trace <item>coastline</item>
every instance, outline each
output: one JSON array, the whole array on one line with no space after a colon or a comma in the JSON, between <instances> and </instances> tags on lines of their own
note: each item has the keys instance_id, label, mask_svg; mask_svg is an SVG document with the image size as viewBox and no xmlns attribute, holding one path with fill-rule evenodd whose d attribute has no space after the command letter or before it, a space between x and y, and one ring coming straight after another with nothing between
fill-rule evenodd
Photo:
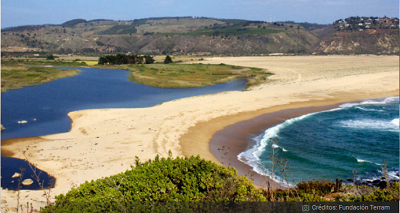
<instances>
[{"instance_id":1,"label":"coastline","mask_svg":"<svg viewBox=\"0 0 400 213\"><path fill-rule=\"evenodd\" d=\"M312 113L328 111L332 109L337 109L340 105L345 104L360 103L368 100L360 100L351 102L341 103L331 105L311 107L304 107L288 109L273 112L264 114L245 121L240 121L234 124L225 127L214 134L209 143L210 151L217 159L222 164L226 166L231 166L237 169L239 175L244 175L252 179L254 184L260 187L267 187L267 181L270 180L268 176L260 174L254 171L252 166L238 159L239 154L252 148L256 142L254 138L264 134L266 130L275 126L283 123L290 119L298 117ZM275 182L275 186L279 188L285 188L289 186L284 183Z\"/></svg>"},{"instance_id":2,"label":"coastline","mask_svg":"<svg viewBox=\"0 0 400 213\"><path fill-rule=\"evenodd\" d=\"M225 165L230 165L238 170L238 175L245 175L250 174L254 184L262 187L266 187L266 180L271 179L266 176L254 172L252 167L245 163L239 160L237 156L241 153L254 145L252 139L253 138L263 133L267 129L284 122L289 119L297 117L306 114L337 108L341 104L336 104L332 105L311 107L306 107L282 110L261 115L246 121L242 121L226 127L222 130L216 132L210 142L210 150L213 155L217 157L217 159ZM230 147L227 155L218 151L222 147ZM276 183L278 188L284 188L289 186L280 183Z\"/></svg>"},{"instance_id":3,"label":"coastline","mask_svg":"<svg viewBox=\"0 0 400 213\"><path fill-rule=\"evenodd\" d=\"M229 116L220 117L204 122L197 123L196 126L190 128L187 133L180 138L180 143L182 147L182 152L186 157L199 155L203 158L217 163L221 165L230 166L235 168L239 175L244 175L253 180L253 184L259 187L265 188L268 181L275 188L285 188L288 187L271 179L267 176L259 174L253 171L253 168L237 159L237 155L251 147L251 138L259 135L269 128L284 122L288 119L315 112L323 111L336 108L344 103L360 102L364 100L356 100L342 101L338 102L334 100L319 101L300 102L263 109L252 112L247 112ZM213 128L216 126L223 126L223 128ZM191 142L196 140L196 145Z\"/></svg>"},{"instance_id":4,"label":"coastline","mask_svg":"<svg viewBox=\"0 0 400 213\"><path fill-rule=\"evenodd\" d=\"M23 151L29 157L29 161L56 178L57 182L52 195L63 194L82 183L126 171L134 161L134 157L138 156L142 161L153 159L157 155L167 158L169 149L174 156L189 156L198 153L201 157L219 163L218 159L211 152L208 144L214 134L225 127L239 122L249 120L268 113L305 107L326 106L340 103L394 96L398 96L399 92L398 77L399 79L398 57L362 56L309 56L305 57L240 57L212 58L207 62L259 67L275 73L267 83L243 92L227 92L210 95L193 97L167 102L150 108L122 109L103 109L76 111L68 114L73 122L69 133L42 136L36 141L24 141L2 145L2 149L12 151L15 158L24 159ZM41 191L23 190L21 194L21 203L32 202L35 208L45 205ZM2 201L6 201L5 207L16 207L16 192L2 189ZM381 67L382 63L390 63L387 67ZM322 64L311 68L309 64ZM341 64L337 65L339 59Z\"/></svg>"}]
</instances>

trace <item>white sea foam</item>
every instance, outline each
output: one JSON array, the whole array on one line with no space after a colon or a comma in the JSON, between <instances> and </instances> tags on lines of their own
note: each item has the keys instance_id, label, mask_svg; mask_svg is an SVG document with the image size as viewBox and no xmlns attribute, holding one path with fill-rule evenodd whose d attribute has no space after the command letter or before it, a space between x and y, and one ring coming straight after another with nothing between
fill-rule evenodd
<instances>
[{"instance_id":1,"label":"white sea foam","mask_svg":"<svg viewBox=\"0 0 400 213\"><path fill-rule=\"evenodd\" d=\"M252 166L260 161L259 157L265 149L266 146L270 143L270 139L279 137L278 136L278 134L280 130L292 124L297 121L304 119L317 113L309 113L311 114L302 115L302 116L286 120L285 122L277 125L268 129L261 135L256 138L255 137L256 144L250 149L243 152L238 155L239 159ZM274 144L275 148L280 147L278 145Z\"/></svg>"},{"instance_id":2,"label":"white sea foam","mask_svg":"<svg viewBox=\"0 0 400 213\"><path fill-rule=\"evenodd\" d=\"M387 179L392 180L399 180L398 171L389 171L388 174L388 175L389 178Z\"/></svg>"},{"instance_id":3,"label":"white sea foam","mask_svg":"<svg viewBox=\"0 0 400 213\"><path fill-rule=\"evenodd\" d=\"M20 124L24 124L29 123L25 120L20 120L22 121L19 121L16 123Z\"/></svg>"},{"instance_id":4,"label":"white sea foam","mask_svg":"<svg viewBox=\"0 0 400 213\"><path fill-rule=\"evenodd\" d=\"M274 144L271 146L275 149L280 149L284 152L285 152L289 151L285 149L284 148L279 146L280 145Z\"/></svg>"},{"instance_id":5,"label":"white sea foam","mask_svg":"<svg viewBox=\"0 0 400 213\"><path fill-rule=\"evenodd\" d=\"M363 105L378 105L394 103L399 102L399 96L395 96L397 97L389 97L382 100L381 101L377 100L367 100L360 103Z\"/></svg>"},{"instance_id":6,"label":"white sea foam","mask_svg":"<svg viewBox=\"0 0 400 213\"><path fill-rule=\"evenodd\" d=\"M399 121L395 119L391 121L379 119L351 119L349 120L345 120L337 122L337 126L348 128L361 129L371 129L375 130L392 131L399 131L399 126L397 122L397 125L394 123Z\"/></svg>"},{"instance_id":7,"label":"white sea foam","mask_svg":"<svg viewBox=\"0 0 400 213\"><path fill-rule=\"evenodd\" d=\"M257 142L252 148L245 151L241 153L237 156L238 160L251 166L255 172L260 174L269 176L271 178L276 181L287 185L284 180L274 174L271 174L268 169L265 169L261 162L260 155L265 151L265 147L269 144L271 139L278 138L278 135L281 129L287 127L296 122L307 118L319 112L311 113L287 120L283 123L277 125L268 129L262 134L253 139ZM274 144L271 146L274 148L280 148L280 145ZM282 151L287 152L287 150L282 148Z\"/></svg>"},{"instance_id":8,"label":"white sea foam","mask_svg":"<svg viewBox=\"0 0 400 213\"><path fill-rule=\"evenodd\" d=\"M356 158L358 163L369 163L374 164L380 166L384 165L383 164L371 162L371 161L361 159L357 158Z\"/></svg>"},{"instance_id":9,"label":"white sea foam","mask_svg":"<svg viewBox=\"0 0 400 213\"><path fill-rule=\"evenodd\" d=\"M393 124L398 127L399 127L399 118L395 118L397 119L394 119L390 122Z\"/></svg>"},{"instance_id":10,"label":"white sea foam","mask_svg":"<svg viewBox=\"0 0 400 213\"><path fill-rule=\"evenodd\" d=\"M399 102L399 96L395 96L397 97L388 97L382 100L368 100L358 103L346 103L339 106L341 108L348 108L356 106L365 105L381 105ZM369 109L361 108L360 109L368 110ZM370 108L369 110L371 110Z\"/></svg>"},{"instance_id":11,"label":"white sea foam","mask_svg":"<svg viewBox=\"0 0 400 213\"><path fill-rule=\"evenodd\" d=\"M356 158L358 163L366 163L364 162L369 163L373 163L370 161L361 159L357 158Z\"/></svg>"},{"instance_id":12,"label":"white sea foam","mask_svg":"<svg viewBox=\"0 0 400 213\"><path fill-rule=\"evenodd\" d=\"M338 107L343 108L352 108L350 107L361 105L358 103L344 103L346 104L342 104Z\"/></svg>"},{"instance_id":13,"label":"white sea foam","mask_svg":"<svg viewBox=\"0 0 400 213\"><path fill-rule=\"evenodd\" d=\"M354 108L359 109L363 111L380 112L383 112L385 110L371 109L365 108L363 107L357 106Z\"/></svg>"},{"instance_id":14,"label":"white sea foam","mask_svg":"<svg viewBox=\"0 0 400 213\"><path fill-rule=\"evenodd\" d=\"M276 149L280 148L280 146L275 144L272 144L272 148Z\"/></svg>"},{"instance_id":15,"label":"white sea foam","mask_svg":"<svg viewBox=\"0 0 400 213\"><path fill-rule=\"evenodd\" d=\"M394 171L392 170L387 172L388 178L390 180L397 180L398 182L399 178L399 171ZM381 175L377 177L373 177L372 179L380 179L383 175L384 177L384 172L383 174L382 170L378 170L381 174Z\"/></svg>"}]
</instances>

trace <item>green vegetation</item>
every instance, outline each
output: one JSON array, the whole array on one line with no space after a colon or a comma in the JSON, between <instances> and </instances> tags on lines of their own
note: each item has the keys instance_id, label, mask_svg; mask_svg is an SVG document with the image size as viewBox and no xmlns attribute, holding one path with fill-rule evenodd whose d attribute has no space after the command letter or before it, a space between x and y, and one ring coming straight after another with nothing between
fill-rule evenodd
<instances>
[{"instance_id":1,"label":"green vegetation","mask_svg":"<svg viewBox=\"0 0 400 213\"><path fill-rule=\"evenodd\" d=\"M49 82L58 79L66 77L70 77L75 75L80 72L79 70L63 69L50 68L40 67L36 67L39 66L51 65L58 66L81 66L85 63L70 62L70 63L65 62L51 61L35 61L13 60L2 60L1 67L1 92L3 92L14 89L18 89L25 86L31 86Z\"/></svg>"},{"instance_id":2,"label":"green vegetation","mask_svg":"<svg viewBox=\"0 0 400 213\"><path fill-rule=\"evenodd\" d=\"M48 56L47 55L46 60L54 60L55 58L52 54Z\"/></svg>"},{"instance_id":3,"label":"green vegetation","mask_svg":"<svg viewBox=\"0 0 400 213\"><path fill-rule=\"evenodd\" d=\"M311 180L309 181L303 181L299 183L293 188L285 190L277 189L279 190L274 191L274 196L277 201L286 201L309 202L322 202L329 201L352 202L358 202L365 201L370 202L374 201L391 202L399 202L399 183L395 182L391 183L391 187L382 189L365 186L345 185L341 187L337 188L334 182L323 180Z\"/></svg>"},{"instance_id":4,"label":"green vegetation","mask_svg":"<svg viewBox=\"0 0 400 213\"><path fill-rule=\"evenodd\" d=\"M57 196L56 201L54 206L49 206L42 211L45 212L132 212L137 212L151 209L156 212L165 209L171 211L178 212L183 210L188 202L232 202L255 201L266 201L260 190L255 189L250 180L244 176L238 176L236 170L232 168L227 168L205 160L199 157L181 158L160 158L157 156L154 161L149 161L142 163L136 158L136 166L126 172L102 179L81 184L78 188L71 189L67 194ZM161 209L157 209L157 202L168 202L159 208Z\"/></svg>"},{"instance_id":5,"label":"green vegetation","mask_svg":"<svg viewBox=\"0 0 400 213\"><path fill-rule=\"evenodd\" d=\"M173 63L172 58L168 55L167 55L164 61L164 64L168 64Z\"/></svg>"},{"instance_id":6,"label":"green vegetation","mask_svg":"<svg viewBox=\"0 0 400 213\"><path fill-rule=\"evenodd\" d=\"M265 82L266 78L272 74L258 68L248 68L221 64L217 65L203 64L175 64L160 64L138 65L131 65L126 68L132 72L128 78L132 81L151 86L165 88L180 88L199 87L213 85L219 83L223 83L240 78L248 78L247 88L248 87Z\"/></svg>"},{"instance_id":7,"label":"green vegetation","mask_svg":"<svg viewBox=\"0 0 400 213\"><path fill-rule=\"evenodd\" d=\"M146 24L148 19L137 19L133 20L133 21L131 25L135 27L139 27L138 26Z\"/></svg>"},{"instance_id":8,"label":"green vegetation","mask_svg":"<svg viewBox=\"0 0 400 213\"><path fill-rule=\"evenodd\" d=\"M137 28L136 30L135 26L129 25L116 25L112 27L111 28L100 33L99 34L107 35L122 34L133 34L137 32Z\"/></svg>"},{"instance_id":9,"label":"green vegetation","mask_svg":"<svg viewBox=\"0 0 400 213\"><path fill-rule=\"evenodd\" d=\"M108 55L99 57L99 59L98 64L101 65L108 64L113 65L118 64L116 65L123 64L151 64L155 61L152 56L148 55L143 55L145 56L139 55L132 55L122 54L119 54L115 55Z\"/></svg>"},{"instance_id":10,"label":"green vegetation","mask_svg":"<svg viewBox=\"0 0 400 213\"><path fill-rule=\"evenodd\" d=\"M100 68L110 69L125 69L133 72L128 75L128 80L138 83L161 88L187 88L208 86L220 83L225 83L235 79L243 78L247 78L247 87L258 85L265 82L270 73L258 68L250 68L221 64L217 65L203 64L153 64L155 60L152 56L147 56L118 54L116 55L109 55L100 57L97 63L102 65ZM75 75L78 71L56 69L39 67L40 66L78 67L92 65L94 65L95 61L87 61L87 63L78 59L71 62L56 60L8 60L2 59L2 92L12 89L17 89L26 86L36 85L58 79ZM99 68L99 65L94 67Z\"/></svg>"},{"instance_id":11,"label":"green vegetation","mask_svg":"<svg viewBox=\"0 0 400 213\"><path fill-rule=\"evenodd\" d=\"M166 35L192 35L199 36L203 35L212 36L221 36L226 35L224 36L233 35L256 34L272 34L282 32L282 30L269 29L265 27L261 27L261 25L257 26L249 27L249 25L254 22L241 21L237 21L231 24L230 23L222 25L215 25L211 27L208 27L195 30L190 32L182 33L166 33Z\"/></svg>"},{"instance_id":12,"label":"green vegetation","mask_svg":"<svg viewBox=\"0 0 400 213\"><path fill-rule=\"evenodd\" d=\"M377 189L366 186L362 187L350 185L339 186L332 182L323 180L302 181L292 188L273 190L273 196L267 191L263 189L256 189L250 180L244 176L239 176L234 168L221 166L198 157L172 159L170 154L169 158L161 158L157 156L154 161L150 160L142 164L136 156L135 166L123 173L85 183L76 188L71 189L67 194L56 196L55 204L46 206L41 212L138 212L151 210L155 212L182 212L202 212L211 206L203 205L206 202L227 204L227 202L244 203L251 201L312 202L337 201L386 201L399 202L399 183L394 181L388 189Z\"/></svg>"},{"instance_id":13,"label":"green vegetation","mask_svg":"<svg viewBox=\"0 0 400 213\"><path fill-rule=\"evenodd\" d=\"M78 24L83 23L87 23L88 21L84 19L74 19L69 21L68 21L62 24L62 26L69 27L74 27Z\"/></svg>"}]
</instances>

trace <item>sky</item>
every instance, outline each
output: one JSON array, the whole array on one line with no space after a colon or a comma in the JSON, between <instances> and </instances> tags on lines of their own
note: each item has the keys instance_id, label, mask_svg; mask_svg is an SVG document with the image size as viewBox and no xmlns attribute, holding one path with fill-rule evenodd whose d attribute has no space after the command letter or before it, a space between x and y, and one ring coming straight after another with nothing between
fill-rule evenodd
<instances>
[{"instance_id":1,"label":"sky","mask_svg":"<svg viewBox=\"0 0 400 213\"><path fill-rule=\"evenodd\" d=\"M80 18L88 20L97 19L128 20L153 17L197 16L206 17L240 19L266 21L284 21L307 22L325 24L329 24L339 19L354 16L378 16L399 17L399 0L139 0L29 0L1 0L1 28L26 25L61 24L70 20Z\"/></svg>"}]
</instances>

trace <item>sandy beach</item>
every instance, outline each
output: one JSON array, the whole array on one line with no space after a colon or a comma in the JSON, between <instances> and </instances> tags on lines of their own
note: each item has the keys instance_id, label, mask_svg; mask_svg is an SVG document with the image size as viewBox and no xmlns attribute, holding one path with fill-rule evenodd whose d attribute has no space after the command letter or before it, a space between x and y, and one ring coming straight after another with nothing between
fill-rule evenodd
<instances>
[{"instance_id":1,"label":"sandy beach","mask_svg":"<svg viewBox=\"0 0 400 213\"><path fill-rule=\"evenodd\" d=\"M33 138L2 141L2 154L13 157L28 160L37 167L57 178L56 185L51 194L55 196L66 192L82 183L126 171L137 156L143 161L154 158L157 154L166 158L170 149L174 156L184 156L199 155L205 159L220 163L210 150L209 144L214 134L228 126L244 121L250 120L262 115L289 109L306 108L306 111L290 111L289 116L305 114L307 110L319 111L324 108L308 108L318 106L332 107L334 104L399 95L399 56L280 56L276 57L221 57L207 58L201 63L224 64L263 68L274 74L266 83L242 92L236 91L193 97L167 102L150 108L132 109L102 109L78 111L69 113L72 123L70 132ZM31 202L36 209L46 204L42 191L23 190L20 194L20 203ZM2 210L5 212L17 206L17 192L2 189L1 194ZM258 124L240 135L253 134L259 130ZM281 116L282 123L288 117Z\"/></svg>"}]
</instances>

